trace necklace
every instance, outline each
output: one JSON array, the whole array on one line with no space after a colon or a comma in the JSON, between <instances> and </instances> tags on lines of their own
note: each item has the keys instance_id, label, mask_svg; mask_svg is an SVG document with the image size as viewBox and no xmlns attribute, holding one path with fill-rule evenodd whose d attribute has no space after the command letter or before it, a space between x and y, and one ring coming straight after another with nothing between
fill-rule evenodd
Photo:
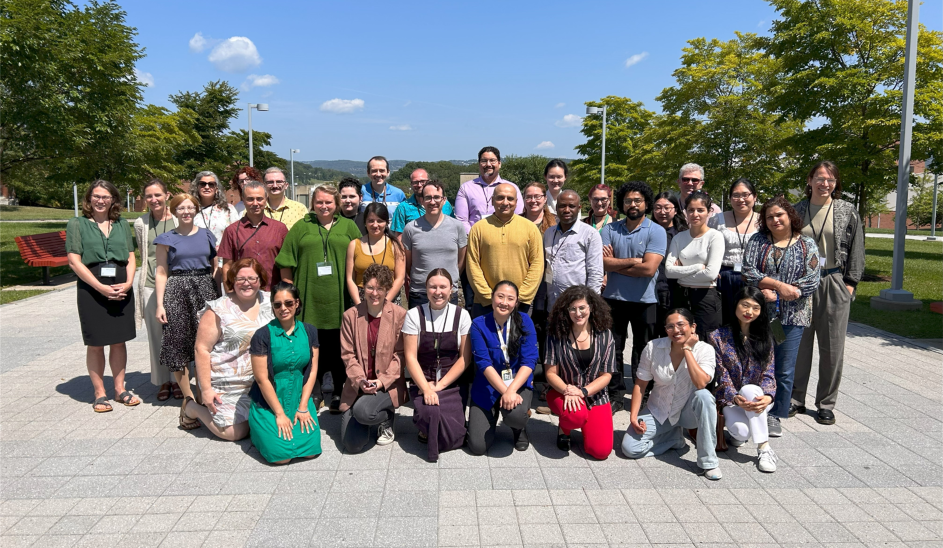
<instances>
[{"instance_id":1,"label":"necklace","mask_svg":"<svg viewBox=\"0 0 943 548\"><path fill-rule=\"evenodd\" d=\"M575 343L579 343L583 342L588 339L590 335L588 331L586 331L582 334L586 335L582 339L573 334L571 329L571 336L573 336Z\"/></svg>"}]
</instances>

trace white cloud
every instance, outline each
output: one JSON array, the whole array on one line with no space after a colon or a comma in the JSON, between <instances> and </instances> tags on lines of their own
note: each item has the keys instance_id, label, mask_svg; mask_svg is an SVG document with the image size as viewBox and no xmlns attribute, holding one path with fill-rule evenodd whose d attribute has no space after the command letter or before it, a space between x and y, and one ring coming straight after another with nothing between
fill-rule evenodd
<instances>
[{"instance_id":1,"label":"white cloud","mask_svg":"<svg viewBox=\"0 0 943 548\"><path fill-rule=\"evenodd\" d=\"M365 104L362 99L344 99L337 98L323 102L320 107L320 111L342 114L352 113L359 110L363 110Z\"/></svg>"},{"instance_id":2,"label":"white cloud","mask_svg":"<svg viewBox=\"0 0 943 548\"><path fill-rule=\"evenodd\" d=\"M413 128L408 124L403 124L399 125L396 125L390 126L389 130L400 131L411 131Z\"/></svg>"},{"instance_id":3,"label":"white cloud","mask_svg":"<svg viewBox=\"0 0 943 548\"><path fill-rule=\"evenodd\" d=\"M562 128L575 127L582 125L582 119L580 116L573 114L566 114L562 119L555 122L555 125Z\"/></svg>"},{"instance_id":4,"label":"white cloud","mask_svg":"<svg viewBox=\"0 0 943 548\"><path fill-rule=\"evenodd\" d=\"M641 52L643 53L633 55L628 58L625 62L625 67L628 68L640 62L649 56L649 52Z\"/></svg>"},{"instance_id":5,"label":"white cloud","mask_svg":"<svg viewBox=\"0 0 943 548\"><path fill-rule=\"evenodd\" d=\"M197 32L189 41L189 48L192 53L199 53L203 51L208 45L207 41L204 37L201 32Z\"/></svg>"},{"instance_id":6,"label":"white cloud","mask_svg":"<svg viewBox=\"0 0 943 548\"><path fill-rule=\"evenodd\" d=\"M246 37L233 36L213 47L208 59L219 70L227 72L241 72L261 64L262 60L254 43Z\"/></svg>"},{"instance_id":7,"label":"white cloud","mask_svg":"<svg viewBox=\"0 0 943 548\"><path fill-rule=\"evenodd\" d=\"M551 149L555 147L555 145L550 141L543 141L534 148L539 150L542 149Z\"/></svg>"},{"instance_id":8,"label":"white cloud","mask_svg":"<svg viewBox=\"0 0 943 548\"><path fill-rule=\"evenodd\" d=\"M765 20L762 20L758 23L757 27L759 28L763 26L766 22Z\"/></svg>"},{"instance_id":9,"label":"white cloud","mask_svg":"<svg viewBox=\"0 0 943 548\"><path fill-rule=\"evenodd\" d=\"M254 87L267 87L280 83L277 77L268 74L262 75L250 74L242 85L243 90L248 90Z\"/></svg>"},{"instance_id":10,"label":"white cloud","mask_svg":"<svg viewBox=\"0 0 943 548\"><path fill-rule=\"evenodd\" d=\"M404 104L403 106L404 108L410 106L412 101L411 100L407 100Z\"/></svg>"},{"instance_id":11,"label":"white cloud","mask_svg":"<svg viewBox=\"0 0 943 548\"><path fill-rule=\"evenodd\" d=\"M559 103L557 103L554 108L561 108L565 106L565 103L561 102Z\"/></svg>"},{"instance_id":12,"label":"white cloud","mask_svg":"<svg viewBox=\"0 0 943 548\"><path fill-rule=\"evenodd\" d=\"M148 72L144 72L139 70L135 67L134 71L136 79L146 87L153 87L155 84L154 78L152 74Z\"/></svg>"}]
</instances>

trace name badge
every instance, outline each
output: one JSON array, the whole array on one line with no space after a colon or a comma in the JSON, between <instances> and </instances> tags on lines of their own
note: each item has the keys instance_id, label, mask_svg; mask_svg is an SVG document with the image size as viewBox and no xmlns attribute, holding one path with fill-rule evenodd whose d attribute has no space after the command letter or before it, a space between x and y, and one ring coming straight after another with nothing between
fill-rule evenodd
<instances>
[{"instance_id":1,"label":"name badge","mask_svg":"<svg viewBox=\"0 0 943 548\"><path fill-rule=\"evenodd\" d=\"M437 369L436 372L436 380L437 384L441 379L442 375L442 373L441 369Z\"/></svg>"},{"instance_id":2,"label":"name badge","mask_svg":"<svg viewBox=\"0 0 943 548\"><path fill-rule=\"evenodd\" d=\"M735 262L733 266L733 271L736 272L742 272L742 263L738 262Z\"/></svg>"},{"instance_id":3,"label":"name badge","mask_svg":"<svg viewBox=\"0 0 943 548\"><path fill-rule=\"evenodd\" d=\"M113 278L116 277L116 264L110 262L106 262L101 265L100 274L103 277L109 277Z\"/></svg>"},{"instance_id":4,"label":"name badge","mask_svg":"<svg viewBox=\"0 0 943 548\"><path fill-rule=\"evenodd\" d=\"M502 381L506 384L504 385L509 386L513 380L513 376L512 371L511 369L506 369L502 371Z\"/></svg>"},{"instance_id":5,"label":"name badge","mask_svg":"<svg viewBox=\"0 0 943 548\"><path fill-rule=\"evenodd\" d=\"M317 273L319 277L327 276L331 276L333 272L331 263L327 262L318 262L317 265Z\"/></svg>"},{"instance_id":6,"label":"name badge","mask_svg":"<svg viewBox=\"0 0 943 548\"><path fill-rule=\"evenodd\" d=\"M551 261L549 259L545 261L546 263L544 274L544 281L549 285L553 284L553 270Z\"/></svg>"}]
</instances>

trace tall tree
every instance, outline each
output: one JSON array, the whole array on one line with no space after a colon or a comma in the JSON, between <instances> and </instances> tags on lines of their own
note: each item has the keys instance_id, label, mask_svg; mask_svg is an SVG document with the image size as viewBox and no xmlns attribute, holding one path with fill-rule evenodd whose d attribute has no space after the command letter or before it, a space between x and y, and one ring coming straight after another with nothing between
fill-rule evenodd
<instances>
[{"instance_id":1,"label":"tall tree","mask_svg":"<svg viewBox=\"0 0 943 548\"><path fill-rule=\"evenodd\" d=\"M818 159L829 159L839 164L845 192L857 206L862 217L867 217L871 194L886 195L896 184L904 63L907 4L906 0L769 0L780 15L772 24L772 36L762 39L763 48L778 61L778 68L769 81L770 109L784 117L818 124L790 139L799 159L790 175L800 186L808 167ZM940 143L940 106L943 100L943 34L920 26L916 72L913 138L913 158L927 158Z\"/></svg>"},{"instance_id":2,"label":"tall tree","mask_svg":"<svg viewBox=\"0 0 943 548\"><path fill-rule=\"evenodd\" d=\"M228 170L241 149L240 141L229 134L230 121L238 115L240 110L237 106L238 90L226 81L217 81L206 84L201 92L181 92L170 96L170 101L180 109L187 109L195 113L191 128L199 137L199 141L193 145L178 150L174 160L185 169L178 176L185 179L202 170L211 170L220 175Z\"/></svg>"}]
</instances>

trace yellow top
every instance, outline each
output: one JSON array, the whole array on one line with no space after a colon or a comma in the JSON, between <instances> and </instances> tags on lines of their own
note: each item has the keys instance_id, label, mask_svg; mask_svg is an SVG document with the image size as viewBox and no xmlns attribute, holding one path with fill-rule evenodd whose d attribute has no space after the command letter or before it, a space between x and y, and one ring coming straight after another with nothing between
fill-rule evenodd
<instances>
[{"instance_id":1,"label":"yellow top","mask_svg":"<svg viewBox=\"0 0 943 548\"><path fill-rule=\"evenodd\" d=\"M363 276L366 269L372 264L382 264L388 267L390 271L395 273L395 250L392 243L384 235L384 242L382 245L382 251L380 242L373 246L376 253L373 256L363 251L363 245L362 241L358 241L354 248L354 281L358 287L363 287Z\"/></svg>"},{"instance_id":2,"label":"yellow top","mask_svg":"<svg viewBox=\"0 0 943 548\"><path fill-rule=\"evenodd\" d=\"M295 223L303 219L309 211L304 205L299 202L289 199L286 197L277 209L272 209L267 202L264 209L264 216L277 220L285 224L289 231Z\"/></svg>"},{"instance_id":3,"label":"yellow top","mask_svg":"<svg viewBox=\"0 0 943 548\"><path fill-rule=\"evenodd\" d=\"M475 223L468 235L466 262L466 271L476 295L476 302L484 306L491 305L492 289L498 281L509 280L519 287L519 301L529 305L535 297L543 275L543 254L541 233L535 224L516 214L506 223L502 223L496 216L492 215Z\"/></svg>"}]
</instances>

